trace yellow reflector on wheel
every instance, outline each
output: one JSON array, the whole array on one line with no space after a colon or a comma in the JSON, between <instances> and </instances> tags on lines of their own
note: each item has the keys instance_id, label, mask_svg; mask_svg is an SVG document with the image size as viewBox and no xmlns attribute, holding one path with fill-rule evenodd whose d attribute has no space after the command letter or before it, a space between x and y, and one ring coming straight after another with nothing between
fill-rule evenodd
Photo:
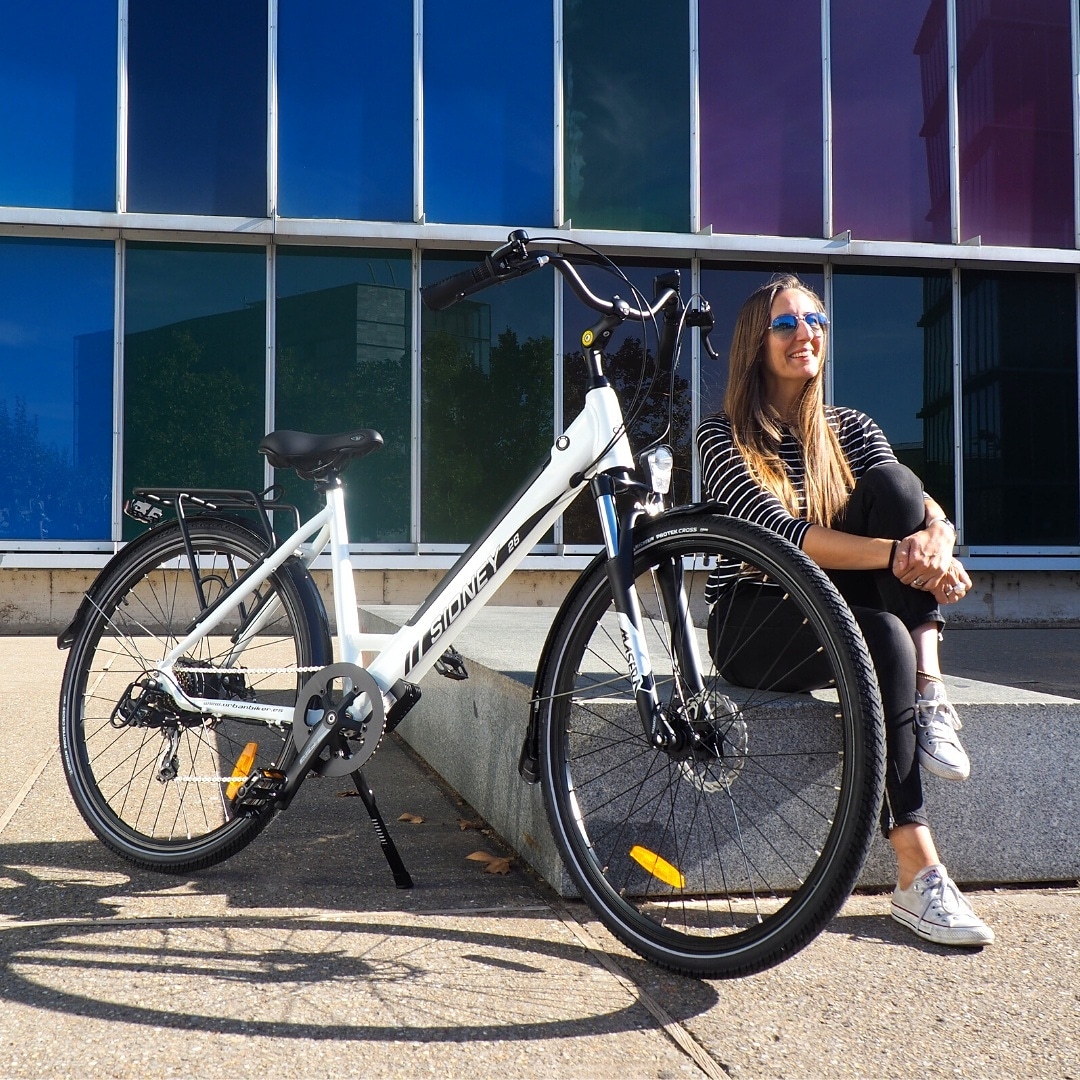
<instances>
[{"instance_id":1,"label":"yellow reflector on wheel","mask_svg":"<svg viewBox=\"0 0 1080 1080\"><path fill-rule=\"evenodd\" d=\"M233 782L229 784L226 790L226 797L230 800L234 799L242 783L247 777L250 771L258 749L258 742L249 742L245 746L238 759L232 773Z\"/></svg>"},{"instance_id":2,"label":"yellow reflector on wheel","mask_svg":"<svg viewBox=\"0 0 1080 1080\"><path fill-rule=\"evenodd\" d=\"M634 845L630 850L629 855L636 862L649 874L675 888L685 888L685 878L681 871L658 855L638 845Z\"/></svg>"}]
</instances>

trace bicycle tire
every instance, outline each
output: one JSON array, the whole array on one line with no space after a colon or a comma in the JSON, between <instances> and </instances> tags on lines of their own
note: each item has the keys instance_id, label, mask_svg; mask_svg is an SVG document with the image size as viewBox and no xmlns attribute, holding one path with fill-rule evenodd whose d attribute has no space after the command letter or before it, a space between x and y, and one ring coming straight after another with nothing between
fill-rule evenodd
<instances>
[{"instance_id":1,"label":"bicycle tire","mask_svg":"<svg viewBox=\"0 0 1080 1080\"><path fill-rule=\"evenodd\" d=\"M797 548L764 529L714 513L683 513L654 520L635 532L634 569L656 684L667 716L692 718L697 709L697 748L667 751L650 745L639 718L604 561L598 559L570 593L551 631L547 665L540 675L542 777L549 822L571 878L599 919L624 944L656 964L696 977L736 977L769 968L808 944L835 915L857 882L879 818L884 779L884 731L876 677L860 631L843 599L823 572ZM727 657L709 657L704 585L719 557L780 586L783 600L813 630L836 687L806 694L734 687L718 675ZM693 635L702 658L702 685L690 686L673 644L679 628L655 582L672 567L681 565ZM701 719L706 701L712 718Z\"/></svg>"},{"instance_id":2,"label":"bicycle tire","mask_svg":"<svg viewBox=\"0 0 1080 1080\"><path fill-rule=\"evenodd\" d=\"M247 745L257 744L247 771L270 766L285 770L296 755L290 728L219 718L204 724L195 714L171 715L165 707L120 711L118 703L131 700L130 686L159 662L187 632L200 607L179 523L169 522L132 544L92 588L65 668L60 697L60 745L63 768L73 799L90 829L109 849L142 868L169 873L189 872L217 864L249 844L268 823L271 813L241 814L231 801L237 787L214 778L233 777ZM306 570L291 561L272 574L259 589L259 597L280 600L277 613L242 655L239 666L227 666L230 638L249 608L232 615L176 667L199 695L292 705L307 675L297 670L328 663L329 633L305 604L300 585ZM206 517L190 519L188 528L206 604L211 602L266 548L258 536L236 520Z\"/></svg>"}]
</instances>

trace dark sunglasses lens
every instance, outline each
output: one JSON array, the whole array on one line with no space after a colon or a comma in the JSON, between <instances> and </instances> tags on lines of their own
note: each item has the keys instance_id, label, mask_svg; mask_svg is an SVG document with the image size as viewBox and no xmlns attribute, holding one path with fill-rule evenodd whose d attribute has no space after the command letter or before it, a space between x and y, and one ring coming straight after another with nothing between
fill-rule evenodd
<instances>
[{"instance_id":1,"label":"dark sunglasses lens","mask_svg":"<svg viewBox=\"0 0 1080 1080\"><path fill-rule=\"evenodd\" d=\"M822 313L811 313L805 316L805 320L808 326L812 329L818 329L823 330L828 327L829 323L827 316Z\"/></svg>"},{"instance_id":2,"label":"dark sunglasses lens","mask_svg":"<svg viewBox=\"0 0 1080 1080\"><path fill-rule=\"evenodd\" d=\"M794 333L798 324L797 318L793 315L779 315L771 322L771 329L775 332L783 334L789 334Z\"/></svg>"}]
</instances>

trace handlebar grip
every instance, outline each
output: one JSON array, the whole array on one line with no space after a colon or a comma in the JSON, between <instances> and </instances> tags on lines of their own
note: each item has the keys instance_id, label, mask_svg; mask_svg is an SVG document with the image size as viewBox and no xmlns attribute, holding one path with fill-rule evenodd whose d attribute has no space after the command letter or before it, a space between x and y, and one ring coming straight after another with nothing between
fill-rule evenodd
<instances>
[{"instance_id":1,"label":"handlebar grip","mask_svg":"<svg viewBox=\"0 0 1080 1080\"><path fill-rule=\"evenodd\" d=\"M431 310L436 312L444 310L473 292L478 291L494 280L496 276L489 257L475 267L458 273L420 289L423 304Z\"/></svg>"}]
</instances>

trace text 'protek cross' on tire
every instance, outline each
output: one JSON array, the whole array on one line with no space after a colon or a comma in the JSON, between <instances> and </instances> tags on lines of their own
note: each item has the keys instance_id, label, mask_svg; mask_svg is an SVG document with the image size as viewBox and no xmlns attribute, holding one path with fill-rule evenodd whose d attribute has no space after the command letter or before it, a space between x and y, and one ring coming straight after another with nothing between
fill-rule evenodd
<instances>
[{"instance_id":1,"label":"text 'protek cross' on tire","mask_svg":"<svg viewBox=\"0 0 1080 1080\"><path fill-rule=\"evenodd\" d=\"M178 524L165 525L137 540L91 593L91 607L73 642L63 680L60 707L61 756L69 786L82 815L95 834L114 851L144 868L181 873L214 864L244 847L266 824L266 814L244 815L236 812L237 777L268 766L286 768L294 755L289 726L211 717L180 709L164 693L154 691L147 677L188 631L194 618L235 581L263 550L259 539L236 521L195 518L189 525L195 573ZM296 567L286 564L266 581L255 595L175 665L180 688L194 696L294 706L305 669L325 662L326 647L305 611ZM256 632L239 652L235 643L261 611Z\"/></svg>"},{"instance_id":2,"label":"text 'protek cross' on tire","mask_svg":"<svg viewBox=\"0 0 1080 1080\"><path fill-rule=\"evenodd\" d=\"M553 634L549 664L542 678L542 776L551 827L577 887L606 926L629 947L661 965L706 978L747 974L775 964L812 940L848 897L861 869L878 819L884 770L884 740L877 686L865 645L848 609L824 574L800 551L764 530L719 515L683 513L660 518L636 530L634 573L665 721L675 736L664 749L650 745L641 722L605 568L599 563L581 579Z\"/></svg>"}]
</instances>

